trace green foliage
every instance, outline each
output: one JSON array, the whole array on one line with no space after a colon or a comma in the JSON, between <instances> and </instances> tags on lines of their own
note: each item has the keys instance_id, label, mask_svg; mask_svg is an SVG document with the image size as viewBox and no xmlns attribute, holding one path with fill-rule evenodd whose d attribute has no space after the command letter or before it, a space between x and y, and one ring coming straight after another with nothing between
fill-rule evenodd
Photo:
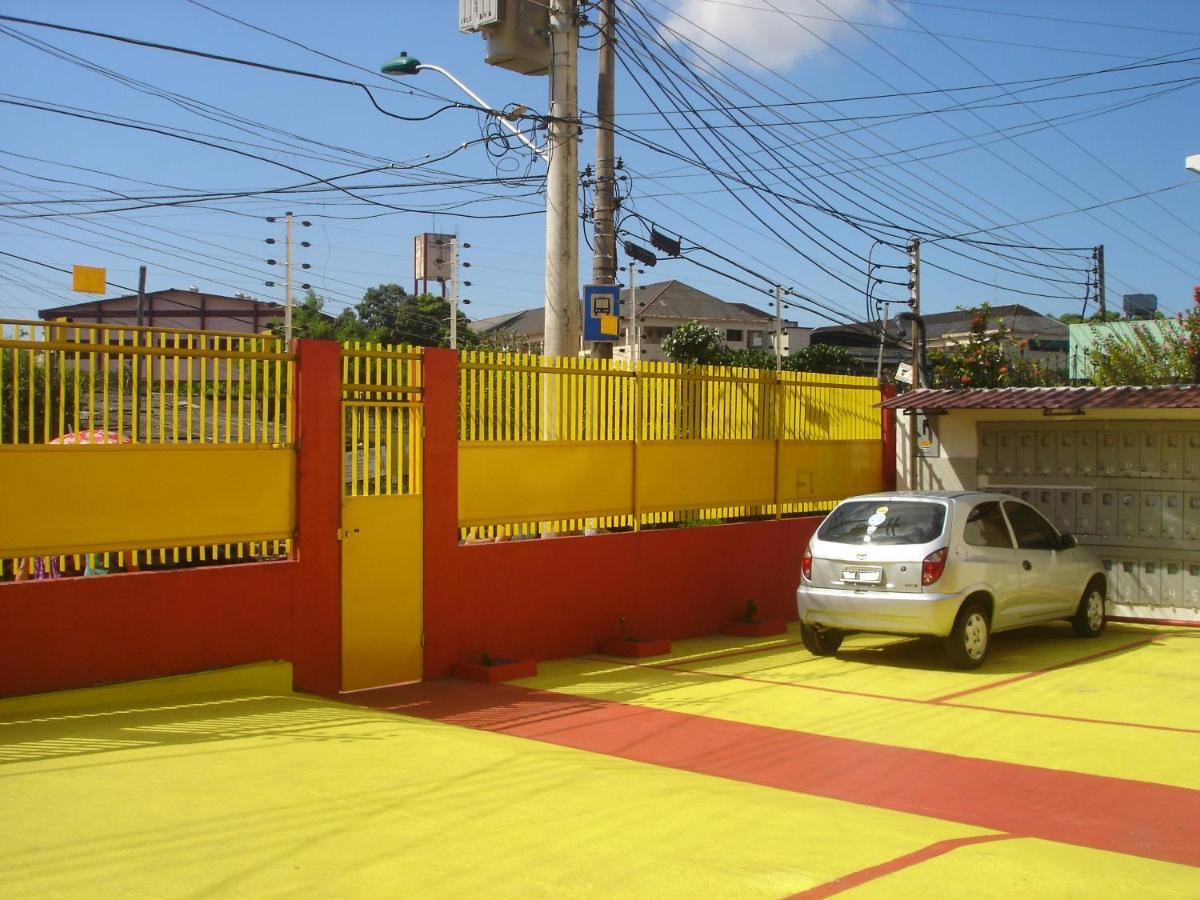
<instances>
[{"instance_id":1,"label":"green foliage","mask_svg":"<svg viewBox=\"0 0 1200 900\"><path fill-rule=\"evenodd\" d=\"M972 317L968 339L952 347L928 352L933 388L986 388L1051 385L1064 383L1065 379L1062 373L1022 357L1024 344L1016 341L1002 321L991 326L989 304L982 304Z\"/></svg>"},{"instance_id":2,"label":"green foliage","mask_svg":"<svg viewBox=\"0 0 1200 900\"><path fill-rule=\"evenodd\" d=\"M751 349L733 349L727 348L719 365L744 368L767 369L775 369L775 352L757 348Z\"/></svg>"},{"instance_id":3,"label":"green foliage","mask_svg":"<svg viewBox=\"0 0 1200 900\"><path fill-rule=\"evenodd\" d=\"M774 351L760 349L732 349L727 346L719 329L691 321L673 329L663 341L662 348L672 362L691 365L702 364L764 369L774 369L776 364ZM814 345L799 350L783 358L783 368L790 371L800 371L834 373L852 373L856 370L855 362L846 348L829 345Z\"/></svg>"},{"instance_id":4,"label":"green foliage","mask_svg":"<svg viewBox=\"0 0 1200 900\"><path fill-rule=\"evenodd\" d=\"M104 388L104 375L92 376L88 371L80 371L76 380L73 366L53 365L47 366L41 361L35 361L30 372L27 355L22 353L15 368L10 356L0 361L0 419L3 423L3 434L5 443L42 443L48 434L50 440L58 436L60 409L63 417L63 434L78 430L85 426L74 420L77 385L80 410L100 407L88 399L93 392L100 398ZM122 387L127 392L131 382L129 369L107 374L109 390L114 398ZM85 427L98 428L98 421ZM113 430L118 430L114 415Z\"/></svg>"},{"instance_id":5,"label":"green foliage","mask_svg":"<svg viewBox=\"0 0 1200 900\"><path fill-rule=\"evenodd\" d=\"M682 364L721 365L728 351L721 332L714 327L700 324L694 320L674 328L662 343L663 350L672 362Z\"/></svg>"},{"instance_id":6,"label":"green foliage","mask_svg":"<svg viewBox=\"0 0 1200 900\"><path fill-rule=\"evenodd\" d=\"M1086 318L1077 313L1067 313L1057 316L1058 321L1069 325L1074 324L1111 322L1121 320L1121 315L1115 311L1106 311L1103 315L1099 311Z\"/></svg>"},{"instance_id":7,"label":"green foliage","mask_svg":"<svg viewBox=\"0 0 1200 900\"><path fill-rule=\"evenodd\" d=\"M822 344L815 344L798 349L783 359L783 368L790 371L800 371L835 374L856 374L859 367L847 348L842 346Z\"/></svg>"},{"instance_id":8,"label":"green foliage","mask_svg":"<svg viewBox=\"0 0 1200 900\"><path fill-rule=\"evenodd\" d=\"M1200 304L1179 318L1180 328L1176 330L1164 327L1157 329L1130 322L1127 331L1110 333L1099 339L1088 351L1088 360L1092 367L1092 382L1099 386L1130 385L1162 385L1200 382Z\"/></svg>"},{"instance_id":9,"label":"green foliage","mask_svg":"<svg viewBox=\"0 0 1200 900\"><path fill-rule=\"evenodd\" d=\"M354 309L346 308L333 320L324 312L325 300L310 290L302 302L293 307L293 333L295 337L342 341L358 341L391 344L413 344L425 346L448 346L450 307L448 300L428 294L410 295L398 284L386 284L367 289L361 302ZM458 342L460 347L474 347L478 341L461 309L458 314ZM275 319L270 322L271 331L280 337L284 333L283 320Z\"/></svg>"},{"instance_id":10,"label":"green foliage","mask_svg":"<svg viewBox=\"0 0 1200 900\"><path fill-rule=\"evenodd\" d=\"M359 321L372 332L376 341L397 344L407 343L425 346L449 346L450 302L446 299L429 294L410 295L398 284L386 284L367 289L362 302L356 306ZM459 310L457 323L460 348L474 346L476 338L465 315Z\"/></svg>"}]
</instances>

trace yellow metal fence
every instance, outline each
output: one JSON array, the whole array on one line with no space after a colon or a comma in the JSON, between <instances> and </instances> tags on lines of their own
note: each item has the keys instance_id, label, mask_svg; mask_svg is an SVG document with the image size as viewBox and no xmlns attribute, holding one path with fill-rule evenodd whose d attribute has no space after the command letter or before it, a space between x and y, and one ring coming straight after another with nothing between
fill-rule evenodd
<instances>
[{"instance_id":1,"label":"yellow metal fence","mask_svg":"<svg viewBox=\"0 0 1200 900\"><path fill-rule=\"evenodd\" d=\"M344 460L343 497L421 494L423 367L421 348L356 342L344 343L341 350L342 371L341 396Z\"/></svg>"},{"instance_id":2,"label":"yellow metal fence","mask_svg":"<svg viewBox=\"0 0 1200 900\"><path fill-rule=\"evenodd\" d=\"M878 386L871 378L648 362L634 368L623 362L589 359L553 359L527 354L468 351L459 355L460 523L463 540L727 521L808 513L827 509L842 496L882 487L882 441Z\"/></svg>"},{"instance_id":3,"label":"yellow metal fence","mask_svg":"<svg viewBox=\"0 0 1200 900\"><path fill-rule=\"evenodd\" d=\"M207 532L214 524L184 505L190 497L217 496L203 481L223 486L257 479L245 501L254 502L256 491L277 500L292 467L290 409L294 362L280 338L270 335L0 319L0 464L9 483L7 524L0 525L0 577L30 577L36 574L195 564L286 556L291 550L290 506L273 517L224 515L218 532L248 540L169 546L153 541L138 545L136 536L162 533L162 527L139 527L129 520L135 507L142 516L185 519L176 533ZM137 492L149 499L148 482L153 483L159 503L140 506L128 499ZM32 547L65 551L18 557L13 550ZM119 471L131 474L127 484L113 486L109 478ZM220 456L179 451L219 448L229 451ZM74 518L87 518L88 527L72 527ZM275 455L251 453L256 450L286 451ZM15 497L28 494L18 512Z\"/></svg>"}]
</instances>

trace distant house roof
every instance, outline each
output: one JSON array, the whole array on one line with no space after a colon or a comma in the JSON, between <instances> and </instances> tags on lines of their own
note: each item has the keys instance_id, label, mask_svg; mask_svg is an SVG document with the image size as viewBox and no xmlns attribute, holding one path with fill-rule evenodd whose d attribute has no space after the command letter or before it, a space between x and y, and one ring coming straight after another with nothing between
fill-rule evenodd
<instances>
[{"instance_id":1,"label":"distant house roof","mask_svg":"<svg viewBox=\"0 0 1200 900\"><path fill-rule=\"evenodd\" d=\"M510 331L523 336L541 336L544 332L544 307L508 313L497 316L471 320L471 327L476 333L483 334L498 331Z\"/></svg>"},{"instance_id":2,"label":"distant house roof","mask_svg":"<svg viewBox=\"0 0 1200 900\"><path fill-rule=\"evenodd\" d=\"M989 307L990 322L1002 322L1013 334L1051 336L1067 339L1069 327L1065 323L1020 304ZM969 331L971 321L979 310L969 309L924 315L927 338L936 338L944 335Z\"/></svg>"},{"instance_id":3,"label":"distant house roof","mask_svg":"<svg viewBox=\"0 0 1200 900\"><path fill-rule=\"evenodd\" d=\"M1065 323L1019 304L989 307L989 316L992 323L1002 322L1012 333L1023 337L1034 336L1067 339L1069 328ZM878 322L858 322L814 329L811 339L813 343L843 343L849 345L877 344L879 340ZM972 318L978 313L977 308L924 315L927 340L934 340L949 335L969 332Z\"/></svg>"},{"instance_id":4,"label":"distant house roof","mask_svg":"<svg viewBox=\"0 0 1200 900\"><path fill-rule=\"evenodd\" d=\"M220 304L207 308L205 313L216 317L229 313L243 315L249 309L257 308L261 314L280 315L284 310L284 305L273 301L266 301L246 296L242 297L212 294L203 292L172 288L146 292L146 298L169 303L174 302L181 305L184 300L203 300L206 306L210 303ZM124 307L137 300L136 293L121 296L87 301L39 310L39 317L46 320L65 317L77 319L95 319L112 309ZM166 311L158 310L158 314L167 315Z\"/></svg>"},{"instance_id":5,"label":"distant house roof","mask_svg":"<svg viewBox=\"0 0 1200 900\"><path fill-rule=\"evenodd\" d=\"M640 316L704 322L741 322L762 325L773 322L773 314L744 303L725 301L677 280L637 286L637 299L642 304ZM540 307L472 321L472 328L479 333L506 330L525 336L534 337L544 334L544 309ZM627 319L629 292L627 288L621 293L622 319Z\"/></svg>"},{"instance_id":6,"label":"distant house roof","mask_svg":"<svg viewBox=\"0 0 1200 900\"><path fill-rule=\"evenodd\" d=\"M878 404L880 408L939 410L966 409L1055 409L1070 410L1096 408L1146 408L1151 409L1200 408L1200 385L1171 385L1166 386L1066 387L1038 387L983 389L923 389L908 392Z\"/></svg>"}]
</instances>

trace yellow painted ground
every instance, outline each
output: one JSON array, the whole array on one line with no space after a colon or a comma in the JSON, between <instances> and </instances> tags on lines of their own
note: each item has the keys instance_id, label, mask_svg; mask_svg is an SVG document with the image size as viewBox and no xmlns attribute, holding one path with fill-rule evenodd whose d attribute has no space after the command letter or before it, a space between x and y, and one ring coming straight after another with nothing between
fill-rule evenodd
<instances>
[{"instance_id":1,"label":"yellow painted ground","mask_svg":"<svg viewBox=\"0 0 1200 900\"><path fill-rule=\"evenodd\" d=\"M299 696L267 696L254 692L122 702L38 715L28 708L0 722L6 762L0 766L0 892L5 898L141 896L170 897L293 895L321 896L540 897L781 897L945 839L987 833L980 829L673 770Z\"/></svg>"},{"instance_id":2,"label":"yellow painted ground","mask_svg":"<svg viewBox=\"0 0 1200 900\"><path fill-rule=\"evenodd\" d=\"M323 896L517 897L785 897L889 862L945 840L991 834L983 829L665 768L286 693L287 667L274 664L194 677L0 703L0 898L144 896L163 897ZM837 659L813 659L790 635L778 640L708 639L677 644L670 664L703 670L693 674L586 659L548 663L524 685L724 719L984 758L1191 787L1200 787L1200 735L1015 714L1074 715L1191 728L1196 716L1196 633L1166 630L1156 644L999 686L1003 680L1159 631L1124 627L1094 643L1042 632L1008 636L998 644L997 671L962 673L947 669L935 647L858 638ZM847 897L1200 897L1200 869L1016 837L958 848L848 890ZM997 685L958 700L999 709L968 709L922 701L982 685ZM699 657L755 645L755 654L704 661Z\"/></svg>"},{"instance_id":3,"label":"yellow painted ground","mask_svg":"<svg viewBox=\"0 0 1200 900\"><path fill-rule=\"evenodd\" d=\"M1195 722L1195 661L1200 648L1191 631L1120 626L1096 641L1078 640L1066 632L1015 631L996 638L1027 659L1023 671L1001 661L1002 674L991 673L991 659L980 673L950 670L936 644L923 650L904 648L905 665L890 665L857 649L833 658L814 658L803 647L779 646L790 639L777 640L750 657L737 656L703 662L703 656L739 647L736 638L678 642L670 658L658 657L634 667L622 661L564 660L541 665L539 677L517 683L549 690L760 725L999 761L1200 789L1200 735L1056 718L1081 697L1089 697L1108 680L1116 687L1109 703L1098 697L1087 716L1102 710L1104 719L1136 723L1146 707L1163 709L1176 722ZM1155 644L1017 682L964 697L960 703L985 706L1002 690L1014 708L1046 716L1018 715L984 709L865 696L889 687L891 697L941 696L1061 663L1068 648L1078 658L1154 635L1167 648L1178 642L1180 653L1165 653ZM1094 678L1075 685L1064 673L1087 670ZM847 642L852 647L886 643L873 638ZM1120 674L1104 675L1110 665ZM675 669L653 668L664 662Z\"/></svg>"},{"instance_id":4,"label":"yellow painted ground","mask_svg":"<svg viewBox=\"0 0 1200 900\"><path fill-rule=\"evenodd\" d=\"M1200 895L1200 869L1032 839L1012 839L960 847L949 853L859 886L840 895L849 900L928 900L931 896L983 898L1113 898L1194 898Z\"/></svg>"}]
</instances>

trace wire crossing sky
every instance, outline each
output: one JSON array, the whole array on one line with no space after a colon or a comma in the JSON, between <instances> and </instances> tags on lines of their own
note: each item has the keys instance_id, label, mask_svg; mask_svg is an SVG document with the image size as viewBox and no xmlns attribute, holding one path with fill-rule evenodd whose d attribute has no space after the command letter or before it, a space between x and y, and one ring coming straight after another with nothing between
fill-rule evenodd
<instances>
[{"instance_id":1,"label":"wire crossing sky","mask_svg":"<svg viewBox=\"0 0 1200 900\"><path fill-rule=\"evenodd\" d=\"M1200 177L1184 171L1183 159L1200 151L1200 34L1181 0L1131 6L984 0L618 0L617 151L621 159L621 235L646 242L651 228L680 237L686 251L641 275L640 282L677 278L728 300L768 307L775 283L789 290L790 316L809 326L863 319L867 264L879 266L876 298L906 297L903 245L913 235L923 238L922 306L929 313L982 302L1023 304L1054 315L1094 308L1091 247L1105 244L1109 308L1118 308L1123 293L1156 293L1165 312L1185 309L1200 275ZM403 80L383 77L377 67L402 50L451 71L541 143L548 81L485 66L480 37L457 33L454 3L232 3L227 0L43 4L7 0L0 11L0 316L32 318L39 309L93 298L71 293L64 271L74 264L105 266L113 285L135 284L139 264L149 266L148 289L186 288L280 300L281 276L265 241L280 235L265 219L289 211L314 223L298 261L312 265L305 276L333 314L360 301L366 288L391 281L412 288L412 237L423 231L456 231L470 246L472 316L484 317L543 304L544 164L449 81L430 71ZM582 166L591 161L596 30L585 24L581 44ZM589 278L591 222L581 220L581 280Z\"/></svg>"}]
</instances>

